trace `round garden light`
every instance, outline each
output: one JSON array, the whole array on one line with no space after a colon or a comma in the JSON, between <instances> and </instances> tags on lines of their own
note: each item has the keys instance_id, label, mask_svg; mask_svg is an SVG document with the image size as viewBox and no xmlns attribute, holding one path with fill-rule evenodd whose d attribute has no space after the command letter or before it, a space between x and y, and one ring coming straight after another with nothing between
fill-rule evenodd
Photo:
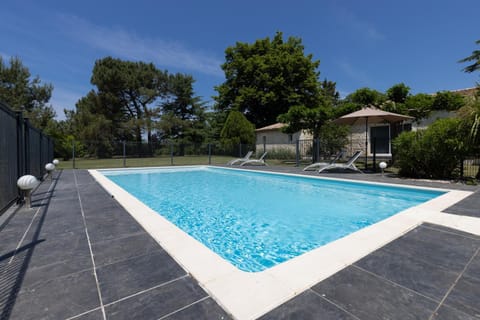
<instances>
[{"instance_id":1,"label":"round garden light","mask_svg":"<svg viewBox=\"0 0 480 320\"><path fill-rule=\"evenodd\" d=\"M39 181L34 176L30 175L24 175L17 180L17 185L21 190L25 191L25 197L27 208L31 208L31 191L38 185Z\"/></svg>"},{"instance_id":2,"label":"round garden light","mask_svg":"<svg viewBox=\"0 0 480 320\"><path fill-rule=\"evenodd\" d=\"M387 166L387 163L382 161L382 162L379 163L379 167L381 168L382 172L382 177L384 174L384 170Z\"/></svg>"},{"instance_id":3,"label":"round garden light","mask_svg":"<svg viewBox=\"0 0 480 320\"><path fill-rule=\"evenodd\" d=\"M49 177L51 178L49 179L53 179L53 175L52 173L54 169L55 171L55 165L51 163L47 163L45 166L45 168Z\"/></svg>"},{"instance_id":4,"label":"round garden light","mask_svg":"<svg viewBox=\"0 0 480 320\"><path fill-rule=\"evenodd\" d=\"M57 159L55 159L51 162L56 166L59 164L59 160Z\"/></svg>"}]
</instances>

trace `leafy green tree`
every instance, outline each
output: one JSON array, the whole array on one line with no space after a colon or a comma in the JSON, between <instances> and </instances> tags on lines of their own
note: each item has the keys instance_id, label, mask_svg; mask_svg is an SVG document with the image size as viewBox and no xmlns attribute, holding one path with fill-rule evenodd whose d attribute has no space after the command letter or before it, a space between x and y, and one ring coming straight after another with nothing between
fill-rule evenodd
<instances>
[{"instance_id":1,"label":"leafy green tree","mask_svg":"<svg viewBox=\"0 0 480 320\"><path fill-rule=\"evenodd\" d=\"M76 112L67 114L67 118L71 123L72 130L76 139L85 143L85 152L87 156L105 158L111 157L113 152L112 141L119 138L117 125L122 123L113 116L111 110L107 111L112 105L103 100L102 96L91 90L88 95L80 99L76 104Z\"/></svg>"},{"instance_id":2,"label":"leafy green tree","mask_svg":"<svg viewBox=\"0 0 480 320\"><path fill-rule=\"evenodd\" d=\"M315 108L308 108L304 106L293 106L289 109L287 113L283 114L278 117L278 121L284 123L289 125L282 130L287 133L293 133L297 132L301 130L307 130L315 138L319 137L320 130L323 125L331 118L331 107L326 101L324 104L319 106Z\"/></svg>"},{"instance_id":3,"label":"leafy green tree","mask_svg":"<svg viewBox=\"0 0 480 320\"><path fill-rule=\"evenodd\" d=\"M53 86L50 84L43 84L38 76L32 78L29 70L18 57L11 57L8 65L0 55L0 99L11 107L15 111L20 111L24 112L24 116L29 118L32 125L39 129L44 129L49 126L53 126L54 119L56 115L54 109L48 103L51 97Z\"/></svg>"},{"instance_id":4,"label":"leafy green tree","mask_svg":"<svg viewBox=\"0 0 480 320\"><path fill-rule=\"evenodd\" d=\"M480 50L474 50L471 55L459 61L461 63L469 62L473 62L473 63L464 68L463 71L469 73L480 70ZM480 44L480 40L477 40L476 43L477 45Z\"/></svg>"},{"instance_id":5,"label":"leafy green tree","mask_svg":"<svg viewBox=\"0 0 480 320\"><path fill-rule=\"evenodd\" d=\"M319 133L319 137L320 145L322 153L328 156L332 156L340 151L345 148L348 143L348 136L350 132L349 126L345 125L338 125L332 122L326 122L321 128Z\"/></svg>"},{"instance_id":6,"label":"leafy green tree","mask_svg":"<svg viewBox=\"0 0 480 320\"><path fill-rule=\"evenodd\" d=\"M154 104L160 97L166 93L166 89L167 77L166 73L159 70L151 63L125 61L109 57L95 61L91 83L96 86L103 102L109 102L118 105L121 109L116 112L114 119L107 117L107 119L112 120L114 126L118 120L123 121L128 118L128 124L133 132L136 141L141 143L143 130L147 133L147 139L150 145L152 133L152 119L157 116ZM113 105L110 109L114 109ZM121 118L118 114L122 114Z\"/></svg>"},{"instance_id":7,"label":"leafy green tree","mask_svg":"<svg viewBox=\"0 0 480 320\"><path fill-rule=\"evenodd\" d=\"M346 102L351 102L357 104L361 108L369 105L378 106L382 104L386 99L385 95L378 91L373 89L367 88L361 88L350 94L345 98Z\"/></svg>"},{"instance_id":8,"label":"leafy green tree","mask_svg":"<svg viewBox=\"0 0 480 320\"><path fill-rule=\"evenodd\" d=\"M386 95L389 100L395 103L404 103L409 95L410 89L411 88L407 86L403 83L399 83L399 84L394 85L386 91Z\"/></svg>"},{"instance_id":9,"label":"leafy green tree","mask_svg":"<svg viewBox=\"0 0 480 320\"><path fill-rule=\"evenodd\" d=\"M204 104L199 97L194 96L194 92L193 88L194 80L192 76L178 73L179 74L169 75L167 85L167 93L163 98L159 105L161 115L161 119L157 126L165 138L173 139L182 144L190 144L199 145L206 139L206 121L205 108Z\"/></svg>"},{"instance_id":10,"label":"leafy green tree","mask_svg":"<svg viewBox=\"0 0 480 320\"><path fill-rule=\"evenodd\" d=\"M432 95L425 94L419 93L421 94L412 95L407 97L404 104L404 114L414 117L417 121L423 118L427 118L430 113L434 99Z\"/></svg>"},{"instance_id":11,"label":"leafy green tree","mask_svg":"<svg viewBox=\"0 0 480 320\"><path fill-rule=\"evenodd\" d=\"M232 110L230 111L223 128L221 132L221 142L224 146L228 148L232 148L240 144L254 144L256 139L255 132L255 128L253 124L249 122L245 116L239 111Z\"/></svg>"},{"instance_id":12,"label":"leafy green tree","mask_svg":"<svg viewBox=\"0 0 480 320\"><path fill-rule=\"evenodd\" d=\"M321 95L317 69L320 61L314 61L312 55L305 55L301 39L294 37L289 37L285 42L281 32L277 32L273 39L268 38L257 40L252 44L237 42L235 46L229 47L225 50L226 62L221 66L225 73L226 81L222 84L216 87L218 95L215 99L217 103L216 108L220 111L237 110L244 113L249 121L258 127L269 125L276 122L278 115L286 113L293 106L304 106L309 109L317 106Z\"/></svg>"},{"instance_id":13,"label":"leafy green tree","mask_svg":"<svg viewBox=\"0 0 480 320\"><path fill-rule=\"evenodd\" d=\"M446 91L437 92L434 97L432 105L432 110L440 110L455 111L459 109L465 105L465 100L463 96L457 93Z\"/></svg>"}]
</instances>

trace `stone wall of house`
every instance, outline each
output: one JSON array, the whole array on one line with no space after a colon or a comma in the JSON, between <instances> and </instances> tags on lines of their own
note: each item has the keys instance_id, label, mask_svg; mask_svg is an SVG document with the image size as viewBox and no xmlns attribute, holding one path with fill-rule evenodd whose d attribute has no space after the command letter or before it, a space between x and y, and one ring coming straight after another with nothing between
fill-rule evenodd
<instances>
[{"instance_id":1,"label":"stone wall of house","mask_svg":"<svg viewBox=\"0 0 480 320\"><path fill-rule=\"evenodd\" d=\"M280 131L281 130L270 130L268 131L264 131L256 132L256 143L257 145L262 144L262 146L265 141L267 145L268 144L284 144L295 143L296 140L300 138L300 132L299 132L292 134L292 138L290 142L289 137L289 135ZM264 142L264 138L265 136L265 140Z\"/></svg>"}]
</instances>

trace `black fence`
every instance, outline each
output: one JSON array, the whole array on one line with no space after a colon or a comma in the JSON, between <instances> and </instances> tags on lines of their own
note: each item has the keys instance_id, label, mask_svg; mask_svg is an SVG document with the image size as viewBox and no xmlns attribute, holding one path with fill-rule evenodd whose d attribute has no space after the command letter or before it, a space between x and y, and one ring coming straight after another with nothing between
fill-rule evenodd
<instances>
[{"instance_id":1,"label":"black fence","mask_svg":"<svg viewBox=\"0 0 480 320\"><path fill-rule=\"evenodd\" d=\"M52 139L30 125L28 119L24 118L21 112L14 112L6 105L0 102L0 214L4 212L19 196L19 191L16 184L18 178L23 175L28 174L41 178L45 172L45 164L53 160L54 145Z\"/></svg>"},{"instance_id":2,"label":"black fence","mask_svg":"<svg viewBox=\"0 0 480 320\"><path fill-rule=\"evenodd\" d=\"M379 162L386 162L389 168L395 165L395 154L392 148L391 141L379 138L369 139L366 144L365 138L353 138L349 137L344 145L334 140L326 141L310 139L299 140L281 144L265 141L259 144L253 145L238 144L231 146L225 146L220 143L184 144L172 141L168 142L153 142L149 144L145 142L121 141L73 141L70 163L63 163L63 167L78 168L139 167L146 166L193 165L223 165L234 158L243 158L248 151L255 151L251 158L258 158L267 151L266 162L271 165L279 165L304 166L316 162L329 161L342 151L342 157L338 161L346 161L357 151L362 151L361 155L355 162L356 166L366 172L379 172ZM473 178L478 175L480 161L478 157L467 157L462 164L461 160L452 176L463 178Z\"/></svg>"}]
</instances>

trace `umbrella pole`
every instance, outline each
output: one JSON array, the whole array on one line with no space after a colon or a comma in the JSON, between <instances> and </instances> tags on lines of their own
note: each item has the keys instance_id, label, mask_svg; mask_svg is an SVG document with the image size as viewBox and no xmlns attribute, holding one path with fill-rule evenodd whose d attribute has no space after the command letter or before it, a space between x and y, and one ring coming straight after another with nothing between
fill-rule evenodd
<instances>
[{"instance_id":1,"label":"umbrella pole","mask_svg":"<svg viewBox=\"0 0 480 320\"><path fill-rule=\"evenodd\" d=\"M367 170L368 166L367 167L368 143L368 117L366 117L365 124L365 170Z\"/></svg>"}]
</instances>

